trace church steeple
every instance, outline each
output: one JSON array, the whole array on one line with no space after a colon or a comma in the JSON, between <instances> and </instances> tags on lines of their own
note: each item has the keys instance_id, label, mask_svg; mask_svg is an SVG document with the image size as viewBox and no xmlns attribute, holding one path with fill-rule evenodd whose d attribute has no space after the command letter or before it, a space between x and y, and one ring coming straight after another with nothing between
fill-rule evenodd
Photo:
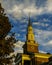
<instances>
[{"instance_id":1,"label":"church steeple","mask_svg":"<svg viewBox=\"0 0 52 65\"><path fill-rule=\"evenodd\" d=\"M30 15L28 21L27 33L27 39L26 37L27 41L34 41L34 35L32 25L32 23L30 19Z\"/></svg>"},{"instance_id":2,"label":"church steeple","mask_svg":"<svg viewBox=\"0 0 52 65\"><path fill-rule=\"evenodd\" d=\"M28 25L29 26L33 25L32 24L30 19L30 15L29 14Z\"/></svg>"},{"instance_id":3,"label":"church steeple","mask_svg":"<svg viewBox=\"0 0 52 65\"><path fill-rule=\"evenodd\" d=\"M33 30L32 23L30 19L30 15L28 21L27 33L26 38L26 40L25 45L24 43L23 48L25 54L28 53L32 53L33 52L34 53L38 53L38 45L35 41Z\"/></svg>"}]
</instances>

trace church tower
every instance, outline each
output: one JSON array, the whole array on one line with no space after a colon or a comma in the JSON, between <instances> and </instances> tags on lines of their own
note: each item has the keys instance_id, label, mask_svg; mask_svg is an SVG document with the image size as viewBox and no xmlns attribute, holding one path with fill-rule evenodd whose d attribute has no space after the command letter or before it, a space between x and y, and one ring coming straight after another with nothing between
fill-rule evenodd
<instances>
[{"instance_id":1,"label":"church tower","mask_svg":"<svg viewBox=\"0 0 52 65\"><path fill-rule=\"evenodd\" d=\"M30 53L38 53L38 44L35 40L33 30L32 23L30 19L30 17L29 17L27 30L26 41L24 45L23 44L23 49L25 54Z\"/></svg>"}]
</instances>

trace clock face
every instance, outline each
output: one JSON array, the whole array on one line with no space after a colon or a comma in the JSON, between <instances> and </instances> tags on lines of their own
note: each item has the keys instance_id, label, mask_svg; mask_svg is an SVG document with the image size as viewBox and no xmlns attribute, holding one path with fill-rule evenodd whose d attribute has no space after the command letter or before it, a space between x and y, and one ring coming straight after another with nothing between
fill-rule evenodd
<instances>
[{"instance_id":1,"label":"clock face","mask_svg":"<svg viewBox=\"0 0 52 65\"><path fill-rule=\"evenodd\" d=\"M35 51L35 47L33 45L29 45L27 48L27 51L30 52L34 52Z\"/></svg>"},{"instance_id":2,"label":"clock face","mask_svg":"<svg viewBox=\"0 0 52 65\"><path fill-rule=\"evenodd\" d=\"M34 50L34 46L30 46L32 47L30 48Z\"/></svg>"}]
</instances>

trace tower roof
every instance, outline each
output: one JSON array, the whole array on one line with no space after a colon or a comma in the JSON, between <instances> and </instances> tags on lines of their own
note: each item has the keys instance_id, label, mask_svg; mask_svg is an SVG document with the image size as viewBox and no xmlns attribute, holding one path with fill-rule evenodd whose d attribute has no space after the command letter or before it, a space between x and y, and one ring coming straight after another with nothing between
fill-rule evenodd
<instances>
[{"instance_id":1,"label":"tower roof","mask_svg":"<svg viewBox=\"0 0 52 65\"><path fill-rule=\"evenodd\" d=\"M31 26L32 24L30 17L30 16L29 14L28 22L28 26Z\"/></svg>"}]
</instances>

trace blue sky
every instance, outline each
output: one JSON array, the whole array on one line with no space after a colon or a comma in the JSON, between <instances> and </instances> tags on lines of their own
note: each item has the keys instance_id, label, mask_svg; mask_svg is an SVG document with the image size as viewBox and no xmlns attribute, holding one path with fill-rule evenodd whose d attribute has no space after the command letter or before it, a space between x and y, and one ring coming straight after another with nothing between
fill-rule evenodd
<instances>
[{"instance_id":1,"label":"blue sky","mask_svg":"<svg viewBox=\"0 0 52 65\"><path fill-rule=\"evenodd\" d=\"M21 46L23 45L22 41L23 43L26 39L26 33L27 33L26 29L28 24L28 19L29 13L30 11L30 16L32 23L33 31L34 29L35 38L38 43L39 45L40 43L39 47L39 51L42 52L48 52L52 53L52 0L0 0L1 4L2 3L3 8L4 8L6 13L7 13L8 18L9 16L9 20L11 24L13 27L11 30L11 32L14 32L15 33L15 37L18 41L19 40L20 43L18 44L19 43L15 43L19 45L18 48L18 52L19 50L22 51L21 49L23 48Z\"/></svg>"}]
</instances>

